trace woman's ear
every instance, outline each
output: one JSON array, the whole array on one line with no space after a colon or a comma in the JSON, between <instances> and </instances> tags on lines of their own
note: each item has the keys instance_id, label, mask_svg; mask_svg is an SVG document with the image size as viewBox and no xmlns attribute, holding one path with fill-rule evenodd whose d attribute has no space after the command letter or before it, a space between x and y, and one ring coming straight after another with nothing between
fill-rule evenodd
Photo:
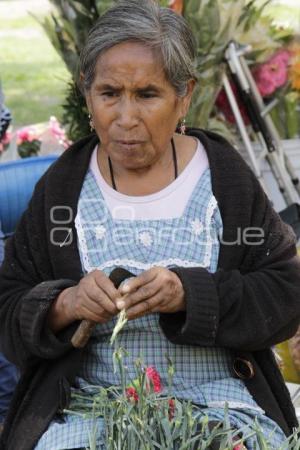
<instances>
[{"instance_id":1,"label":"woman's ear","mask_svg":"<svg viewBox=\"0 0 300 450\"><path fill-rule=\"evenodd\" d=\"M89 93L85 91L84 86L84 76L82 72L80 72L79 80L80 80L81 91L85 98L87 106L89 113L90 115L91 113L91 105Z\"/></svg>"},{"instance_id":2,"label":"woman's ear","mask_svg":"<svg viewBox=\"0 0 300 450\"><path fill-rule=\"evenodd\" d=\"M182 106L181 117L185 117L187 114L189 109L196 83L196 80L194 79L190 79L187 84L187 91L186 95L182 98Z\"/></svg>"},{"instance_id":3,"label":"woman's ear","mask_svg":"<svg viewBox=\"0 0 300 450\"><path fill-rule=\"evenodd\" d=\"M86 93L85 95L85 99L88 111L89 114L92 115L92 109L91 104L90 97L89 93Z\"/></svg>"}]
</instances>

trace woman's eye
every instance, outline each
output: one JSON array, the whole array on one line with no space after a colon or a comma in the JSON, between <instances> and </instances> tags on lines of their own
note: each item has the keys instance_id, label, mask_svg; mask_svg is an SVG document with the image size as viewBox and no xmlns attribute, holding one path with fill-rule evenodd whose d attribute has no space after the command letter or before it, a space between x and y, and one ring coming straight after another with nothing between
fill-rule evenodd
<instances>
[{"instance_id":1,"label":"woman's eye","mask_svg":"<svg viewBox=\"0 0 300 450\"><path fill-rule=\"evenodd\" d=\"M101 94L102 96L113 97L117 95L117 93L112 91L106 91L108 92L104 92Z\"/></svg>"},{"instance_id":2,"label":"woman's eye","mask_svg":"<svg viewBox=\"0 0 300 450\"><path fill-rule=\"evenodd\" d=\"M155 93L142 93L139 95L143 98L149 99L154 97L156 96Z\"/></svg>"},{"instance_id":3,"label":"woman's eye","mask_svg":"<svg viewBox=\"0 0 300 450\"><path fill-rule=\"evenodd\" d=\"M156 95L155 93L147 92L143 93L142 91L139 95L141 98L145 99L149 99L155 97ZM117 97L119 95L118 92L110 91L106 91L101 93L101 96L110 97Z\"/></svg>"}]
</instances>

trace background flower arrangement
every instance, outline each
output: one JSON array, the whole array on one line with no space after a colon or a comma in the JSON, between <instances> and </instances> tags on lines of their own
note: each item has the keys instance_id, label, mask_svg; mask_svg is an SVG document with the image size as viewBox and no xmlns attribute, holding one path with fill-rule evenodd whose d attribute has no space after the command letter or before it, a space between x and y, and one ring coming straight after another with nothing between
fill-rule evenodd
<instances>
[{"instance_id":1,"label":"background flower arrangement","mask_svg":"<svg viewBox=\"0 0 300 450\"><path fill-rule=\"evenodd\" d=\"M51 116L47 124L32 125L21 128L14 132L10 130L6 131L0 145L0 155L12 145L16 144L18 155L22 158L39 155L43 149L47 149L47 153L53 152L56 153L65 150L72 143L68 138L65 130L54 116Z\"/></svg>"},{"instance_id":2,"label":"background flower arrangement","mask_svg":"<svg viewBox=\"0 0 300 450\"><path fill-rule=\"evenodd\" d=\"M264 63L254 69L254 76L259 90L266 103L274 101L275 105L271 113L274 122L282 138L294 138L299 136L300 130L300 89L299 76L300 48L293 43L284 47L273 55Z\"/></svg>"},{"instance_id":3,"label":"background flower arrangement","mask_svg":"<svg viewBox=\"0 0 300 450\"><path fill-rule=\"evenodd\" d=\"M40 149L41 143L39 139L39 134L36 128L32 126L28 126L21 129L16 132L17 140L17 144L18 152L21 158L37 155Z\"/></svg>"},{"instance_id":4,"label":"background flower arrangement","mask_svg":"<svg viewBox=\"0 0 300 450\"><path fill-rule=\"evenodd\" d=\"M295 39L293 35L286 31L284 36L276 41L282 45L272 53L267 56L262 62L250 61L252 74L258 89L263 99L265 104L271 108L271 116L282 139L294 138L299 136L300 130L300 46ZM216 100L216 106L223 114L228 123L235 125L235 120L224 91L222 88ZM233 83L231 84L238 101L241 114L246 125L250 123L245 108ZM280 36L280 29L278 33Z\"/></svg>"}]
</instances>

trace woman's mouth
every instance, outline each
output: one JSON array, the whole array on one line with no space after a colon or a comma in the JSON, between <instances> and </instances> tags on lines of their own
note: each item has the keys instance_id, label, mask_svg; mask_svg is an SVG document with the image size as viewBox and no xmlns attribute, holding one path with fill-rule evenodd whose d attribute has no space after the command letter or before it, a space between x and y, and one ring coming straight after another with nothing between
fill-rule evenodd
<instances>
[{"instance_id":1,"label":"woman's mouth","mask_svg":"<svg viewBox=\"0 0 300 450\"><path fill-rule=\"evenodd\" d=\"M124 148L128 148L129 149L134 148L140 146L143 142L144 141L130 140L119 140L118 139L117 144Z\"/></svg>"}]
</instances>

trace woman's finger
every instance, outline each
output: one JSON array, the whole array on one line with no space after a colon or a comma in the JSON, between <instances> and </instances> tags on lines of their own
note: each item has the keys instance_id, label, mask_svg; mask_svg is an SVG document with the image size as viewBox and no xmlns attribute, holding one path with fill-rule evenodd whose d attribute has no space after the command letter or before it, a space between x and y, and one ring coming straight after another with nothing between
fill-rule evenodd
<instances>
[{"instance_id":1,"label":"woman's finger","mask_svg":"<svg viewBox=\"0 0 300 450\"><path fill-rule=\"evenodd\" d=\"M160 291L160 286L155 279L140 287L136 290L116 300L116 304L119 309L127 309L141 302L153 297Z\"/></svg>"},{"instance_id":2,"label":"woman's finger","mask_svg":"<svg viewBox=\"0 0 300 450\"><path fill-rule=\"evenodd\" d=\"M115 287L113 283L110 279L105 273L98 270L97 269L94 273L94 277L93 278L95 281L98 287L105 292L108 297L113 301L119 296L119 291Z\"/></svg>"},{"instance_id":3,"label":"woman's finger","mask_svg":"<svg viewBox=\"0 0 300 450\"><path fill-rule=\"evenodd\" d=\"M152 281L156 278L157 274L158 267L155 267L143 272L139 275L135 277L134 277L127 282L124 283L119 289L119 294L123 295L132 293L133 292L138 289L142 286L147 284Z\"/></svg>"},{"instance_id":4,"label":"woman's finger","mask_svg":"<svg viewBox=\"0 0 300 450\"><path fill-rule=\"evenodd\" d=\"M159 304L164 300L160 292L152 297L140 302L140 303L133 305L135 306L129 307L126 311L127 318L131 320L152 312L153 312L153 309L157 309L159 306Z\"/></svg>"},{"instance_id":5,"label":"woman's finger","mask_svg":"<svg viewBox=\"0 0 300 450\"><path fill-rule=\"evenodd\" d=\"M110 320L113 316L108 313L107 311L98 309L96 310L93 309L92 305L85 306L84 304L82 311L82 319L91 320L97 323L102 323L107 321Z\"/></svg>"},{"instance_id":6,"label":"woman's finger","mask_svg":"<svg viewBox=\"0 0 300 450\"><path fill-rule=\"evenodd\" d=\"M106 311L111 315L116 315L119 311L116 306L114 301L113 301L107 296L106 292L99 287L94 279L90 279L88 283L85 284L79 294L79 299L81 295L81 302L84 306L84 304L88 304L92 302L96 309L100 307Z\"/></svg>"},{"instance_id":7,"label":"woman's finger","mask_svg":"<svg viewBox=\"0 0 300 450\"><path fill-rule=\"evenodd\" d=\"M116 315L119 311L114 302L108 297L104 291L101 291L96 298L89 296L90 301L95 305L95 308L101 308L105 311L109 313L111 315Z\"/></svg>"},{"instance_id":8,"label":"woman's finger","mask_svg":"<svg viewBox=\"0 0 300 450\"><path fill-rule=\"evenodd\" d=\"M103 322L104 320L108 320L118 313L118 311L113 303L103 292L101 298L96 301L87 294L82 292L78 297L78 300L76 305L77 315L78 319L86 319L93 320L97 322Z\"/></svg>"}]
</instances>

